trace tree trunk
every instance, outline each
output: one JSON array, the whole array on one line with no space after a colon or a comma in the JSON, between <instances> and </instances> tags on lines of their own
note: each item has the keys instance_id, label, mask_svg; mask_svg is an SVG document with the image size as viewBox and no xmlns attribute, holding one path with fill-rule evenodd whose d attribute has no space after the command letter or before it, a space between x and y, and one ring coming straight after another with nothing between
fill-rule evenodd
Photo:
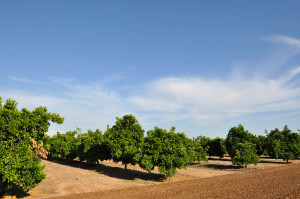
<instances>
[{"instance_id":1,"label":"tree trunk","mask_svg":"<svg viewBox=\"0 0 300 199\"><path fill-rule=\"evenodd\" d=\"M125 164L125 169L127 169L127 164Z\"/></svg>"}]
</instances>

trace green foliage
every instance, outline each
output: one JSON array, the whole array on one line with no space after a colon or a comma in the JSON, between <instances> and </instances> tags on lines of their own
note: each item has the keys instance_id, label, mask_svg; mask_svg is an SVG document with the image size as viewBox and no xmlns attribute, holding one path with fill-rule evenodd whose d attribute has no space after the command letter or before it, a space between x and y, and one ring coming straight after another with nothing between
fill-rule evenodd
<instances>
[{"instance_id":1,"label":"green foliage","mask_svg":"<svg viewBox=\"0 0 300 199\"><path fill-rule=\"evenodd\" d=\"M88 132L83 134L79 134L78 138L80 143L77 149L78 156L80 161L86 161L89 163L98 163L99 158L101 161L105 160L110 159L110 151L105 140L105 138L101 131L100 132L98 129L94 132L88 129Z\"/></svg>"},{"instance_id":2,"label":"green foliage","mask_svg":"<svg viewBox=\"0 0 300 199\"><path fill-rule=\"evenodd\" d=\"M154 169L155 166L158 166L159 171L167 177L170 177L176 174L176 168L186 168L186 166L192 163L195 159L202 160L203 156L202 154L200 155L199 153L204 153L204 151L200 145L196 146L200 150L197 152L195 152L193 147L195 147L192 140L186 137L184 133L175 133L175 128L172 128L170 132L167 132L167 130L156 127L154 129L147 132L147 137L145 137L143 146L142 151L142 157L140 163L140 167L148 171L149 172Z\"/></svg>"},{"instance_id":3,"label":"green foliage","mask_svg":"<svg viewBox=\"0 0 300 199\"><path fill-rule=\"evenodd\" d=\"M45 134L42 141L43 143L43 148L47 151L49 152L51 149L51 137L49 135Z\"/></svg>"},{"instance_id":4,"label":"green foliage","mask_svg":"<svg viewBox=\"0 0 300 199\"><path fill-rule=\"evenodd\" d=\"M257 150L256 154L260 156L261 155L269 155L267 154L266 145L266 138L267 140L266 136L259 135L256 139L255 143L256 145L256 152Z\"/></svg>"},{"instance_id":5,"label":"green foliage","mask_svg":"<svg viewBox=\"0 0 300 199\"><path fill-rule=\"evenodd\" d=\"M217 156L221 158L223 158L225 153L226 153L226 151L225 140L221 138L217 137L218 138L211 139L208 143L208 147L209 145L207 152L209 156Z\"/></svg>"},{"instance_id":6,"label":"green foliage","mask_svg":"<svg viewBox=\"0 0 300 199\"><path fill-rule=\"evenodd\" d=\"M179 137L180 143L181 141L183 145L187 154L187 158L185 161L189 164L195 161L201 162L202 160L207 161L206 155L207 155L202 146L197 142L187 137L186 136L184 133L175 133L175 127L172 127L171 132L172 132Z\"/></svg>"},{"instance_id":7,"label":"green foliage","mask_svg":"<svg viewBox=\"0 0 300 199\"><path fill-rule=\"evenodd\" d=\"M69 131L64 134L57 132L57 134L50 138L45 139L44 142L45 147L47 148L49 152L49 156L52 158L59 158L72 160L76 158L77 156L77 147L79 144L78 140L76 136L78 132L78 130L76 131Z\"/></svg>"},{"instance_id":8,"label":"green foliage","mask_svg":"<svg viewBox=\"0 0 300 199\"><path fill-rule=\"evenodd\" d=\"M16 144L10 147L6 147L1 141L0 148L0 155L1 159L0 162L0 173L2 185L0 189L0 192L5 192L15 184L21 187L25 190L31 189L32 188L43 179L47 176L45 174L43 171L45 165L42 165L39 158L34 155L29 147L25 143Z\"/></svg>"},{"instance_id":9,"label":"green foliage","mask_svg":"<svg viewBox=\"0 0 300 199\"><path fill-rule=\"evenodd\" d=\"M193 151L194 161L198 161L198 163L201 161L208 161L207 157L207 153L206 152L199 142L195 140L191 140L190 138L191 143L192 141L192 145Z\"/></svg>"},{"instance_id":10,"label":"green foliage","mask_svg":"<svg viewBox=\"0 0 300 199\"><path fill-rule=\"evenodd\" d=\"M252 164L252 163L256 165L259 161L259 157L256 155L255 144L251 143L246 141L245 143L239 143L233 147L234 154L232 154L233 158L232 159L232 163L235 165L243 166L247 167L247 165Z\"/></svg>"},{"instance_id":11,"label":"green foliage","mask_svg":"<svg viewBox=\"0 0 300 199\"><path fill-rule=\"evenodd\" d=\"M206 152L208 151L209 147L209 143L211 139L211 138L204 136L198 136L195 140L200 143L200 144Z\"/></svg>"},{"instance_id":12,"label":"green foliage","mask_svg":"<svg viewBox=\"0 0 300 199\"><path fill-rule=\"evenodd\" d=\"M112 159L116 162L122 161L126 169L128 164L134 165L138 163L141 156L141 149L143 141L144 135L144 131L136 118L131 114L130 115L126 115L121 118L116 117L117 121L113 127L107 129L105 136L107 139L108 145L111 150Z\"/></svg>"},{"instance_id":13,"label":"green foliage","mask_svg":"<svg viewBox=\"0 0 300 199\"><path fill-rule=\"evenodd\" d=\"M233 158L235 153L235 149L234 149L239 143L243 143L248 142L255 143L256 141L256 137L252 134L244 129L244 128L241 124L237 127L232 127L229 131L229 132L225 141L227 151L229 154L231 158Z\"/></svg>"},{"instance_id":14,"label":"green foliage","mask_svg":"<svg viewBox=\"0 0 300 199\"><path fill-rule=\"evenodd\" d=\"M300 134L291 132L291 131L286 125L282 131L278 129L273 130L269 133L267 134L266 143L266 148L268 155L269 155L274 158L278 159L279 158L284 160L288 163L288 160L292 160L300 157Z\"/></svg>"},{"instance_id":15,"label":"green foliage","mask_svg":"<svg viewBox=\"0 0 300 199\"><path fill-rule=\"evenodd\" d=\"M33 152L30 147L31 147L33 141L41 142L45 134L48 130L50 122L62 123L64 119L57 114L47 112L46 107L39 107L31 111L24 108L20 111L18 110L16 101L8 98L3 106L2 101L0 97L0 181L1 187L0 192L7 192L11 187L14 184L21 187L25 191L34 187L46 176L43 172L44 165L42 165L40 159Z\"/></svg>"},{"instance_id":16,"label":"green foliage","mask_svg":"<svg viewBox=\"0 0 300 199\"><path fill-rule=\"evenodd\" d=\"M62 124L64 120L65 119L59 116L59 115L55 113L51 113L47 112L47 108L45 107L37 107L39 108L35 108L32 112L24 108L21 110L22 120L23 118L22 124L24 125L23 128L27 130L26 131L30 133L30 137L34 139L38 142L42 141L43 138L45 134L48 130L50 126L50 122L56 123L58 124Z\"/></svg>"}]
</instances>

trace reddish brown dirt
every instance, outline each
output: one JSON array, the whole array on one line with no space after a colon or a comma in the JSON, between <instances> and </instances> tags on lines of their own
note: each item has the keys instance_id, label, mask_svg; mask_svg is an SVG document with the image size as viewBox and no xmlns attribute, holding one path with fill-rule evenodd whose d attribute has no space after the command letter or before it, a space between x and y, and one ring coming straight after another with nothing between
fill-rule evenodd
<instances>
[{"instance_id":1,"label":"reddish brown dirt","mask_svg":"<svg viewBox=\"0 0 300 199\"><path fill-rule=\"evenodd\" d=\"M77 199L120 198L144 198L142 199L151 198L300 198L300 164L289 164L271 168L252 170L248 172L237 173L226 175L188 180L146 186L132 187L120 189L107 190L103 191L88 193L69 195L70 196L57 197L63 199Z\"/></svg>"},{"instance_id":2,"label":"reddish brown dirt","mask_svg":"<svg viewBox=\"0 0 300 199\"><path fill-rule=\"evenodd\" d=\"M234 179L238 179L240 174L248 173L255 176L260 176L256 172L263 170L271 172L273 171L273 175L277 176L279 167L287 167L293 169L296 165L300 165L300 160L291 160L292 164L287 165L281 160L277 160L262 156L259 165L249 165L248 168L244 168L233 166L228 155L222 159L215 157L210 158L208 162L203 162L192 164L186 169L180 169L176 175L170 179L164 179L159 173L157 168L150 174L143 170L138 166L129 165L127 170L124 169L124 165L115 163L111 161L105 161L98 165L91 165L77 161L52 161L42 160L46 165L45 171L48 176L32 190L25 193L14 192L17 198L36 199L44 199L54 197L60 198L72 194L74 194L71 198L76 197L75 194L82 194L77 196L80 198L93 198L93 192L97 192L95 198L111 197L115 198L123 196L139 198L143 196L147 198L156 197L167 197L170 193L170 197L181 198L187 195L187 197L214 197L215 195L208 196L213 192L220 193L223 199L227 189L233 188L233 190L242 192L243 188L248 186L247 184L240 187L234 187L248 181L235 182ZM281 191L285 185L296 184L292 180L288 183L284 180L277 185L273 179L265 177L263 178L269 180L273 183L272 186L264 188L264 193L277 188ZM287 179L293 179L296 175L299 179L299 173L295 172L295 176L288 177ZM253 184L259 184L259 188L263 186L256 182L250 182ZM138 190L141 190L142 195L139 195ZM195 196L186 194L192 192ZM223 182L226 178L230 182ZM222 182L220 186L215 183ZM5 198L11 199L12 195ZM234 177L229 178L233 173ZM289 186L292 190L295 187ZM125 189L125 192L118 192ZM233 185L230 185L231 181L233 181ZM146 191L142 190L145 186ZM151 191L147 192L148 187ZM283 190L290 190L285 188ZM148 195L151 193L155 195ZM204 194L199 196L197 194ZM269 185L268 183L261 181Z\"/></svg>"}]
</instances>

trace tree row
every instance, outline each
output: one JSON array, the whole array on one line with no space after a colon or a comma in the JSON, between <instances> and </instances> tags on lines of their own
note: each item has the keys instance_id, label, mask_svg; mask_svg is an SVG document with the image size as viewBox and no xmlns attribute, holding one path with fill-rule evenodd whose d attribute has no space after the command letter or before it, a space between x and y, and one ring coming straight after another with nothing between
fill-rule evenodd
<instances>
[{"instance_id":1,"label":"tree row","mask_svg":"<svg viewBox=\"0 0 300 199\"><path fill-rule=\"evenodd\" d=\"M168 178L176 174L176 169L185 168L193 162L207 160L207 156L216 156L223 158L225 153L229 154L234 165L246 166L252 163L257 165L260 155L267 155L277 159L282 159L287 162L300 157L300 134L292 132L286 125L282 130L276 129L266 132L266 136L254 136L241 125L230 129L225 139L219 137L212 139L200 135L195 139L190 139L183 133L176 133L173 126L169 131L158 127L148 131L145 137L144 130L133 115L126 115L121 118L116 118L115 124L103 133L99 130L82 133L78 130L64 133L58 133L51 137L46 135L51 122L61 124L65 119L58 114L48 112L46 107L39 107L31 111L25 108L18 110L16 101L8 99L3 104L0 96L0 192L7 192L11 187L16 186L21 188L25 191L34 187L47 176L43 173L44 166L39 157L45 157L68 159L77 159L91 163L98 163L104 160L112 160L124 164L126 169L128 164L138 165L150 173L157 166L159 171Z\"/></svg>"},{"instance_id":2,"label":"tree row","mask_svg":"<svg viewBox=\"0 0 300 199\"><path fill-rule=\"evenodd\" d=\"M228 153L234 165L245 166L259 163L259 155L266 155L278 159L282 159L287 162L300 156L300 137L299 133L293 133L286 125L282 131L276 129L266 133L266 136L256 136L244 129L242 125L237 126L230 129L225 139L217 137L213 139L203 136L199 136L195 139L190 139L183 133L175 133L175 126L169 131L156 127L152 130L149 130L144 138L144 131L141 126L133 115L125 115L124 117L118 118L114 126L110 127L103 133L98 130L94 132L90 130L86 133L81 133L77 130L63 134L58 133L54 137L44 136L44 146L49 152L49 156L53 158L72 159L78 158L81 161L86 161L89 163L98 163L104 160L112 160L116 162L122 162L126 169L128 164L137 165L149 172L157 166L160 172L167 177L171 177L176 173L176 169L184 168L188 165L196 161L207 160L206 156L216 156L223 158L224 154Z\"/></svg>"}]
</instances>

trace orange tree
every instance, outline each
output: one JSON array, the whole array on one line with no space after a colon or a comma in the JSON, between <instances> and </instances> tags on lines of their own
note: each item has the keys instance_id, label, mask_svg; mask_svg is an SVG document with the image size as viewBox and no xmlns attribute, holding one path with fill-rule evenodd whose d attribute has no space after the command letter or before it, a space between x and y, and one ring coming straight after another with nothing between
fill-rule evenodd
<instances>
[{"instance_id":1,"label":"orange tree","mask_svg":"<svg viewBox=\"0 0 300 199\"><path fill-rule=\"evenodd\" d=\"M256 146L255 142L257 141L257 137L249 132L249 131L244 129L244 127L240 124L239 126L230 128L229 133L228 133L225 141L227 150L231 158L233 164L236 165L242 165L247 166L247 165L252 163L256 164L259 162L259 158L256 154Z\"/></svg>"},{"instance_id":2,"label":"orange tree","mask_svg":"<svg viewBox=\"0 0 300 199\"><path fill-rule=\"evenodd\" d=\"M46 176L43 172L44 165L42 165L40 160L32 150L33 141L41 144L41 142L50 125L50 121L59 124L63 123L64 118L61 117L57 114L47 112L47 108L43 107L39 107L31 111L24 108L22 110L18 110L16 101L9 99L3 104L0 96L0 186L0 192L5 193L14 185L18 186L25 191L32 188Z\"/></svg>"},{"instance_id":3,"label":"orange tree","mask_svg":"<svg viewBox=\"0 0 300 199\"><path fill-rule=\"evenodd\" d=\"M226 153L226 151L225 140L221 138L217 137L216 138L209 140L208 145L209 146L207 152L209 156L218 156L219 158L223 158L225 153Z\"/></svg>"},{"instance_id":4,"label":"orange tree","mask_svg":"<svg viewBox=\"0 0 300 199\"><path fill-rule=\"evenodd\" d=\"M209 143L211 140L211 138L204 136L200 136L202 135L198 136L197 137L195 140L197 142L201 145L204 151L207 152L209 149Z\"/></svg>"},{"instance_id":5,"label":"orange tree","mask_svg":"<svg viewBox=\"0 0 300 199\"><path fill-rule=\"evenodd\" d=\"M107 143L105 138L101 131L100 132L97 128L95 132L89 129L87 133L79 134L78 138L79 140L79 144L77 149L77 153L80 161L86 161L89 163L95 163L99 164L99 158L102 162L104 160L111 159L110 156L110 151L108 146L107 148Z\"/></svg>"},{"instance_id":6,"label":"orange tree","mask_svg":"<svg viewBox=\"0 0 300 199\"><path fill-rule=\"evenodd\" d=\"M184 133L175 133L175 129L174 127L168 132L167 130L156 127L154 129L147 132L147 137L145 137L144 142L142 149L142 157L140 161L140 167L150 172L157 166L159 170L163 175L167 177L173 177L176 173L176 169L186 168L190 164L196 160L200 161L206 159L206 154L201 146L196 147L200 150L194 151L195 147L191 139L187 138Z\"/></svg>"},{"instance_id":7,"label":"orange tree","mask_svg":"<svg viewBox=\"0 0 300 199\"><path fill-rule=\"evenodd\" d=\"M136 118L132 114L126 115L121 118L116 117L117 121L110 129L109 126L106 132L105 131L105 136L107 140L108 146L111 151L111 156L114 162L121 162L125 165L125 169L127 169L127 165L130 164L134 165L138 163L141 155L141 149L144 137L144 131Z\"/></svg>"},{"instance_id":8,"label":"orange tree","mask_svg":"<svg viewBox=\"0 0 300 199\"><path fill-rule=\"evenodd\" d=\"M77 148L79 144L79 139L76 137L77 131L69 131L65 133L61 133L57 132L57 134L52 137L50 137L46 136L44 140L44 144L46 148L49 152L48 157L53 158L58 158L72 160L76 158L77 156Z\"/></svg>"},{"instance_id":9,"label":"orange tree","mask_svg":"<svg viewBox=\"0 0 300 199\"><path fill-rule=\"evenodd\" d=\"M243 125L240 124L240 125L236 127L232 127L229 131L226 138L225 142L226 146L226 149L229 154L231 158L233 158L235 154L235 147L239 144L237 143L242 143L249 142L255 144L256 140L257 140L256 136L251 133L247 130L245 130Z\"/></svg>"},{"instance_id":10,"label":"orange tree","mask_svg":"<svg viewBox=\"0 0 300 199\"><path fill-rule=\"evenodd\" d=\"M252 164L258 164L260 160L260 158L256 155L255 144L246 141L243 143L239 143L233 147L234 151L232 157L232 162L235 166L236 165L247 167L247 165Z\"/></svg>"},{"instance_id":11,"label":"orange tree","mask_svg":"<svg viewBox=\"0 0 300 199\"><path fill-rule=\"evenodd\" d=\"M292 160L300 157L300 133L294 133L287 127L289 126L285 126L281 132L278 128L277 128L273 130L272 129L270 133L267 133L266 144L267 150L267 154L274 158L278 159L279 158L284 160L288 163L288 160Z\"/></svg>"}]
</instances>

